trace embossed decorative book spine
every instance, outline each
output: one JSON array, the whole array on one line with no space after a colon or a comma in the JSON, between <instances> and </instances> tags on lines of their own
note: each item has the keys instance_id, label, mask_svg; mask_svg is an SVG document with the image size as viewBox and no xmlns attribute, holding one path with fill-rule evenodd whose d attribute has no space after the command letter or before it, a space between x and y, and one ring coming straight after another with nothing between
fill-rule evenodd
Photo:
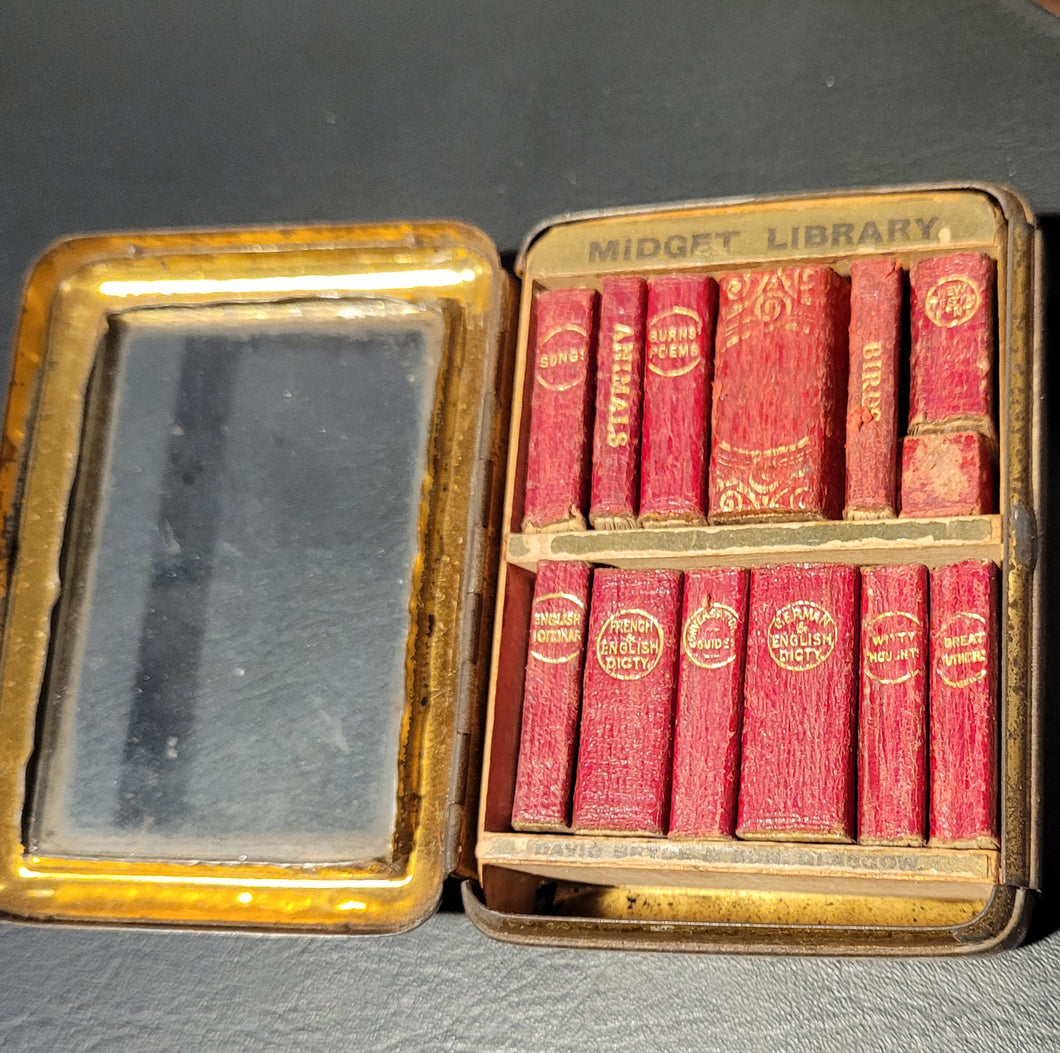
<instances>
[{"instance_id":1,"label":"embossed decorative book spine","mask_svg":"<svg viewBox=\"0 0 1060 1053\"><path fill-rule=\"evenodd\" d=\"M542 562L538 568L531 611L517 776L511 826L518 830L563 831L569 824L580 705L591 568L583 562Z\"/></svg>"},{"instance_id":2,"label":"embossed decorative book spine","mask_svg":"<svg viewBox=\"0 0 1060 1053\"><path fill-rule=\"evenodd\" d=\"M828 266L801 266L727 275L721 278L713 396L712 447L709 478L710 521L715 522L753 518L840 519L844 493L844 456L849 307L849 283Z\"/></svg>"},{"instance_id":3,"label":"embossed decorative book spine","mask_svg":"<svg viewBox=\"0 0 1060 1053\"><path fill-rule=\"evenodd\" d=\"M589 493L591 450L590 435L594 388L593 356L594 352L598 295L593 289L573 288L543 291L537 296L532 371L532 395L523 518L523 530L584 529Z\"/></svg>"},{"instance_id":4,"label":"embossed decorative book spine","mask_svg":"<svg viewBox=\"0 0 1060 1053\"><path fill-rule=\"evenodd\" d=\"M855 836L855 739L857 706L858 606L858 568L844 565L799 564L754 568L751 578L737 835L742 838L814 842L851 842Z\"/></svg>"},{"instance_id":5,"label":"embossed decorative book spine","mask_svg":"<svg viewBox=\"0 0 1060 1053\"><path fill-rule=\"evenodd\" d=\"M648 284L647 326L643 407L640 519L641 526L679 526L706 522L706 475L713 345L718 286L713 278L700 276L671 276L651 279Z\"/></svg>"},{"instance_id":6,"label":"embossed decorative book spine","mask_svg":"<svg viewBox=\"0 0 1060 1053\"><path fill-rule=\"evenodd\" d=\"M646 295L646 281L635 277L607 277L602 280L597 356L596 412L594 425L590 522L597 529L636 528L639 503L642 393L643 383Z\"/></svg>"},{"instance_id":7,"label":"embossed decorative book spine","mask_svg":"<svg viewBox=\"0 0 1060 1053\"><path fill-rule=\"evenodd\" d=\"M998 846L998 703L997 568L990 562L968 561L932 570L930 582L931 625L930 656L930 839L932 844L966 848L993 848Z\"/></svg>"},{"instance_id":8,"label":"embossed decorative book spine","mask_svg":"<svg viewBox=\"0 0 1060 1053\"><path fill-rule=\"evenodd\" d=\"M672 837L730 837L734 834L739 777L739 752L743 705L743 679L746 649L748 570L741 568L715 568L688 571L685 575L674 750L670 831Z\"/></svg>"},{"instance_id":9,"label":"embossed decorative book spine","mask_svg":"<svg viewBox=\"0 0 1060 1053\"><path fill-rule=\"evenodd\" d=\"M677 667L677 639L681 594L681 575L676 571L599 569L594 573L572 827L581 832L665 835L669 812L673 738L673 717Z\"/></svg>"},{"instance_id":10,"label":"embossed decorative book spine","mask_svg":"<svg viewBox=\"0 0 1060 1053\"><path fill-rule=\"evenodd\" d=\"M901 349L904 273L895 259L856 260L851 263L851 298L848 394L846 428L846 495L844 513L846 519L890 518L897 514L897 446L899 357Z\"/></svg>"},{"instance_id":11,"label":"embossed decorative book spine","mask_svg":"<svg viewBox=\"0 0 1060 1053\"><path fill-rule=\"evenodd\" d=\"M912 352L910 374L909 433L902 446L901 515L908 517L951 516L991 513L996 509L996 429L994 423L994 398L996 345L995 262L985 254L961 253L919 261L911 270L911 306Z\"/></svg>"},{"instance_id":12,"label":"embossed decorative book spine","mask_svg":"<svg viewBox=\"0 0 1060 1053\"><path fill-rule=\"evenodd\" d=\"M858 841L865 844L918 846L925 842L927 786L928 574L924 566L897 565L862 569L861 576L861 663L858 744Z\"/></svg>"}]
</instances>

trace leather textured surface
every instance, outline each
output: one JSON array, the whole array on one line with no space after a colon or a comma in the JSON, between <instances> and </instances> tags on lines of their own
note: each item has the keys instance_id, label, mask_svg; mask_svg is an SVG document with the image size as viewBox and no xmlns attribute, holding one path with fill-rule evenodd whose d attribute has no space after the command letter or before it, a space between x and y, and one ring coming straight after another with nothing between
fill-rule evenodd
<instances>
[{"instance_id":1,"label":"leather textured surface","mask_svg":"<svg viewBox=\"0 0 1060 1053\"><path fill-rule=\"evenodd\" d=\"M930 180L1010 181L1026 194L1054 243L1060 235L1060 21L1024 0L796 4L441 4L406 10L382 1L358 5L290 0L188 0L180 5L41 0L5 11L0 64L0 346L10 346L22 276L33 258L62 233L104 229L448 215L477 223L509 253L538 220L563 211L654 201ZM1060 972L1060 914L1053 891L1059 824L1046 819L1046 893L1028 947L980 961L799 960L563 951L505 946L485 939L457 912L443 913L408 935L374 939L125 931L0 924L0 1047L5 1050L538 1049L1032 1049L1052 1046ZM1047 686L1046 803L1057 801L1060 731L1054 686ZM1052 279L1049 312L1057 326L1059 282ZM1056 659L1049 658L1045 683L1058 683Z\"/></svg>"}]
</instances>

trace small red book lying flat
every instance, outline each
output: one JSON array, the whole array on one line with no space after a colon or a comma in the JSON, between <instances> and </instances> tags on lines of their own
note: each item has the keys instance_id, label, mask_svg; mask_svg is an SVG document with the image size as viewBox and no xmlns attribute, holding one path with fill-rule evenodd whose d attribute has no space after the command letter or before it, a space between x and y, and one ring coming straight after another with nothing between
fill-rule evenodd
<instances>
[{"instance_id":1,"label":"small red book lying flat","mask_svg":"<svg viewBox=\"0 0 1060 1053\"><path fill-rule=\"evenodd\" d=\"M646 296L646 282L639 277L605 277L602 282L597 357L596 415L594 427L590 521L598 530L636 527L639 501L639 477Z\"/></svg>"},{"instance_id":2,"label":"small red book lying flat","mask_svg":"<svg viewBox=\"0 0 1060 1053\"><path fill-rule=\"evenodd\" d=\"M967 431L909 436L902 441L901 515L906 518L991 514L996 508L995 494L994 441L978 432Z\"/></svg>"},{"instance_id":3,"label":"small red book lying flat","mask_svg":"<svg viewBox=\"0 0 1060 1053\"><path fill-rule=\"evenodd\" d=\"M855 734L856 730L859 578L856 566L803 564L754 568L751 578L737 835L742 838L823 842L851 842L855 834Z\"/></svg>"},{"instance_id":4,"label":"small red book lying flat","mask_svg":"<svg viewBox=\"0 0 1060 1053\"><path fill-rule=\"evenodd\" d=\"M562 831L569 825L589 600L590 567L586 563L541 561L538 568L532 605L516 785L512 814L512 828L519 830Z\"/></svg>"},{"instance_id":5,"label":"small red book lying flat","mask_svg":"<svg viewBox=\"0 0 1060 1053\"><path fill-rule=\"evenodd\" d=\"M924 566L883 566L861 570L861 684L858 744L858 839L863 844L919 846L925 842L927 786L927 741L928 575Z\"/></svg>"},{"instance_id":6,"label":"small red book lying flat","mask_svg":"<svg viewBox=\"0 0 1060 1053\"><path fill-rule=\"evenodd\" d=\"M671 837L732 837L735 825L738 784L743 678L746 646L748 570L740 568L718 568L688 571L685 576L675 735L670 826Z\"/></svg>"},{"instance_id":7,"label":"small red book lying flat","mask_svg":"<svg viewBox=\"0 0 1060 1053\"><path fill-rule=\"evenodd\" d=\"M666 834L670 799L674 694L676 679L677 637L681 595L681 574L675 571L598 569L594 575L590 616L572 829L583 833Z\"/></svg>"},{"instance_id":8,"label":"small red book lying flat","mask_svg":"<svg viewBox=\"0 0 1060 1053\"><path fill-rule=\"evenodd\" d=\"M915 262L911 270L911 346L909 434L939 428L977 430L994 437L993 407L996 342L994 263L989 256L973 253L960 253Z\"/></svg>"},{"instance_id":9,"label":"small red book lying flat","mask_svg":"<svg viewBox=\"0 0 1060 1053\"><path fill-rule=\"evenodd\" d=\"M848 355L849 283L834 271L824 266L806 266L725 276L721 279L715 361L709 493L711 522L754 517L816 519L841 517L844 497L844 449Z\"/></svg>"},{"instance_id":10,"label":"small red book lying flat","mask_svg":"<svg viewBox=\"0 0 1060 1053\"><path fill-rule=\"evenodd\" d=\"M989 848L998 846L998 588L996 567L991 563L969 561L932 570L930 580L931 621L929 750L930 762L930 808L929 831L932 845Z\"/></svg>"},{"instance_id":11,"label":"small red book lying flat","mask_svg":"<svg viewBox=\"0 0 1060 1053\"><path fill-rule=\"evenodd\" d=\"M671 276L652 279L648 285L647 325L643 406L640 521L645 526L706 522L706 475L714 330L718 288L714 278L699 276Z\"/></svg>"},{"instance_id":12,"label":"small red book lying flat","mask_svg":"<svg viewBox=\"0 0 1060 1053\"><path fill-rule=\"evenodd\" d=\"M597 299L596 290L571 288L544 291L537 295L535 332L529 381L532 387L528 453L522 529L527 531L542 530L584 529L589 495L592 407L594 390L593 353L595 342Z\"/></svg>"},{"instance_id":13,"label":"small red book lying flat","mask_svg":"<svg viewBox=\"0 0 1060 1053\"><path fill-rule=\"evenodd\" d=\"M848 394L846 428L846 496L844 518L851 519L891 517L896 515L897 482L898 366L901 341L904 274L896 259L858 260L851 263L851 302Z\"/></svg>"}]
</instances>

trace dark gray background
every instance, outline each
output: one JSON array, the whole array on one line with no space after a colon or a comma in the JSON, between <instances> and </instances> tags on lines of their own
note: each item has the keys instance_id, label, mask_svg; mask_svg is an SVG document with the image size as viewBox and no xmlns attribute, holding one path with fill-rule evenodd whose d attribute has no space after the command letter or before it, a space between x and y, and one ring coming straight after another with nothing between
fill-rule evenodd
<instances>
[{"instance_id":1,"label":"dark gray background","mask_svg":"<svg viewBox=\"0 0 1060 1053\"><path fill-rule=\"evenodd\" d=\"M1060 22L1023 0L920 3L568 4L564 3L396 5L289 2L75 3L9 4L0 19L0 336L9 344L22 274L48 242L64 233L114 228L449 215L473 221L510 252L538 219L565 210L696 197L930 180L1010 181L1027 195L1054 245L1060 237ZM1055 1046L1060 986L1060 908L1048 893L1029 945L998 957L971 961L816 961L553 951L503 946L486 940L457 911L444 912L410 935L382 939L278 937L0 926L0 1045L5 1049L206 1049L508 1048L893 1049L987 1048L997 1051ZM1047 801L1055 797L1056 697L1049 691ZM1060 823L1048 821L1047 861L1055 859ZM1059 282L1052 281L1050 315L1057 316Z\"/></svg>"}]
</instances>

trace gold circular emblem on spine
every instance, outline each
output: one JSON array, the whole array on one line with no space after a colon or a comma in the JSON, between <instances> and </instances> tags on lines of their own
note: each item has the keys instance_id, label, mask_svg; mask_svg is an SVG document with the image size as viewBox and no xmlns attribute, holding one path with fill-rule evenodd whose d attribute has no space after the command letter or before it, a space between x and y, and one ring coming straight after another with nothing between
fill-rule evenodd
<instances>
[{"instance_id":1,"label":"gold circular emblem on spine","mask_svg":"<svg viewBox=\"0 0 1060 1053\"><path fill-rule=\"evenodd\" d=\"M584 328L575 324L566 324L550 330L538 340L535 352L535 372L537 381L545 388L556 391L566 391L583 380L586 374L586 360L588 344L588 334Z\"/></svg>"},{"instance_id":2,"label":"gold circular emblem on spine","mask_svg":"<svg viewBox=\"0 0 1060 1053\"><path fill-rule=\"evenodd\" d=\"M934 663L936 673L943 682L954 689L966 687L984 679L988 674L987 635L987 626L985 618L978 614L961 612L948 619L934 634Z\"/></svg>"},{"instance_id":3,"label":"gold circular emblem on spine","mask_svg":"<svg viewBox=\"0 0 1060 1053\"><path fill-rule=\"evenodd\" d=\"M648 323L646 344L648 368L655 374L666 377L677 377L690 372L702 358L700 344L702 325L698 313L689 308L678 306L654 316Z\"/></svg>"},{"instance_id":4,"label":"gold circular emblem on spine","mask_svg":"<svg viewBox=\"0 0 1060 1053\"><path fill-rule=\"evenodd\" d=\"M572 594L552 593L535 598L531 611L530 644L530 655L537 660L550 664L562 664L577 658L582 652L582 623L584 616L584 603Z\"/></svg>"},{"instance_id":5,"label":"gold circular emblem on spine","mask_svg":"<svg viewBox=\"0 0 1060 1053\"><path fill-rule=\"evenodd\" d=\"M595 647L598 664L606 674L617 680L629 681L638 680L652 672L658 663L663 651L664 637L662 627L654 615L639 609L623 609L610 615L603 624L598 634Z\"/></svg>"},{"instance_id":6,"label":"gold circular emblem on spine","mask_svg":"<svg viewBox=\"0 0 1060 1053\"><path fill-rule=\"evenodd\" d=\"M976 284L964 276L950 276L935 283L928 292L925 301L925 312L930 321L938 327L949 328L959 326L972 318L979 308L981 300L980 291Z\"/></svg>"},{"instance_id":7,"label":"gold circular emblem on spine","mask_svg":"<svg viewBox=\"0 0 1060 1053\"><path fill-rule=\"evenodd\" d=\"M863 666L866 676L879 683L887 685L904 683L921 674L923 659L919 642L921 623L915 616L907 612L887 611L866 622L863 635Z\"/></svg>"},{"instance_id":8,"label":"gold circular emblem on spine","mask_svg":"<svg viewBox=\"0 0 1060 1053\"><path fill-rule=\"evenodd\" d=\"M722 668L732 663L736 658L735 635L738 619L736 611L727 605L712 603L699 608L688 617L685 626L682 641L684 653L692 663L701 668L708 669Z\"/></svg>"},{"instance_id":9,"label":"gold circular emblem on spine","mask_svg":"<svg viewBox=\"0 0 1060 1053\"><path fill-rule=\"evenodd\" d=\"M819 666L830 657L836 643L837 627L832 615L822 606L810 601L795 601L778 609L768 629L767 643L770 654L776 664L787 671L802 672L811 670Z\"/></svg>"}]
</instances>

